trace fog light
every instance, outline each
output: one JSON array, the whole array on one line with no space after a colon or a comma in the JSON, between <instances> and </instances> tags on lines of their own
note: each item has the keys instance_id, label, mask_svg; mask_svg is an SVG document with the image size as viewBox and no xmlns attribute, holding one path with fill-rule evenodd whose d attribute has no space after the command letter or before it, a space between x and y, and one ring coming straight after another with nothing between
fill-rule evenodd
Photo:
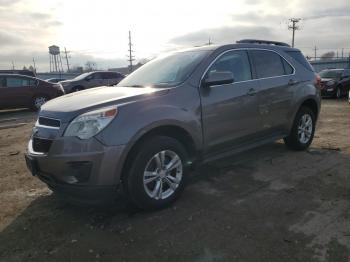
<instances>
[{"instance_id":1,"label":"fog light","mask_svg":"<svg viewBox=\"0 0 350 262\"><path fill-rule=\"evenodd\" d=\"M64 171L64 180L66 183L73 184L78 183L87 182L90 177L92 165L92 162L86 161L77 161L73 162L68 162L67 165L66 169Z\"/></svg>"}]
</instances>

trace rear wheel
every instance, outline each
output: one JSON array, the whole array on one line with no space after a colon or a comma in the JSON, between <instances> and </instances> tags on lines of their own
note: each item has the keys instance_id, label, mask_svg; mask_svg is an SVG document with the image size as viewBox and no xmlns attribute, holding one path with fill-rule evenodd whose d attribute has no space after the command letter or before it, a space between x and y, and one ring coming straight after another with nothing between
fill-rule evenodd
<instances>
[{"instance_id":1,"label":"rear wheel","mask_svg":"<svg viewBox=\"0 0 350 262\"><path fill-rule=\"evenodd\" d=\"M131 203L141 209L150 210L162 208L171 204L182 192L185 185L188 155L183 145L176 140L170 137L160 136L152 138L144 143L140 148L133 159L129 169L123 180L124 189Z\"/></svg>"},{"instance_id":2,"label":"rear wheel","mask_svg":"<svg viewBox=\"0 0 350 262\"><path fill-rule=\"evenodd\" d=\"M43 105L49 100L47 96L43 95L38 95L34 97L32 101L32 106L31 106L33 110L37 111L40 110L42 105Z\"/></svg>"},{"instance_id":3,"label":"rear wheel","mask_svg":"<svg viewBox=\"0 0 350 262\"><path fill-rule=\"evenodd\" d=\"M315 124L316 118L314 112L310 108L302 106L295 117L292 129L288 137L284 138L285 144L290 148L294 150L304 150L308 148L312 142L314 136L315 128Z\"/></svg>"}]
</instances>

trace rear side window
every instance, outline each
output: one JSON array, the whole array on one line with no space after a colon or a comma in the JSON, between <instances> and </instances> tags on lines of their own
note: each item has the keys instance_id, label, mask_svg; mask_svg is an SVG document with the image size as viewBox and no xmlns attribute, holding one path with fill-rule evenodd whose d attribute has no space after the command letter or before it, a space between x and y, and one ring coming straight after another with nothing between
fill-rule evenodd
<instances>
[{"instance_id":1,"label":"rear side window","mask_svg":"<svg viewBox=\"0 0 350 262\"><path fill-rule=\"evenodd\" d=\"M255 65L256 73L258 78L263 78L286 75L285 74L284 65L283 65L281 57L276 53L271 51L259 50L252 50L254 51L250 51L252 56L253 64Z\"/></svg>"},{"instance_id":2,"label":"rear side window","mask_svg":"<svg viewBox=\"0 0 350 262\"><path fill-rule=\"evenodd\" d=\"M6 87L6 78L4 77L0 77L0 88L5 87Z\"/></svg>"},{"instance_id":3,"label":"rear side window","mask_svg":"<svg viewBox=\"0 0 350 262\"><path fill-rule=\"evenodd\" d=\"M228 71L233 73L235 83L236 82L243 81L252 79L251 71L248 56L246 51L231 51L224 54L218 59L215 62L211 67L208 72L209 74L212 72L217 72Z\"/></svg>"},{"instance_id":4,"label":"rear side window","mask_svg":"<svg viewBox=\"0 0 350 262\"><path fill-rule=\"evenodd\" d=\"M118 73L114 72L105 72L107 73L103 73L103 78L106 79L115 79L120 77L120 75Z\"/></svg>"},{"instance_id":5,"label":"rear side window","mask_svg":"<svg viewBox=\"0 0 350 262\"><path fill-rule=\"evenodd\" d=\"M285 51L285 52L298 62L305 68L310 71L314 72L314 70L310 63L307 61L303 54L299 51Z\"/></svg>"}]
</instances>

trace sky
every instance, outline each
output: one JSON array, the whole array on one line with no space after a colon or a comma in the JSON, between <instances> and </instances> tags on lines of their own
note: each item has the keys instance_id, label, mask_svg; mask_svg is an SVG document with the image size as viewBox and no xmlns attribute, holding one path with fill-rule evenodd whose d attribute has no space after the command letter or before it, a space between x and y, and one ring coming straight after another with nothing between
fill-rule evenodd
<instances>
[{"instance_id":1,"label":"sky","mask_svg":"<svg viewBox=\"0 0 350 262\"><path fill-rule=\"evenodd\" d=\"M8 69L12 67L12 60L16 69L32 65L34 57L38 71L43 72L49 70L48 46L55 44L70 51L69 57L70 66L82 66L88 61L94 61L99 69L106 69L112 67L119 67L127 65L128 43L128 31L131 30L134 54L136 62L152 58L164 52L206 44L209 39L215 44L233 43L239 39L250 38L274 40L291 43L292 32L288 29L288 19L292 17L302 18L299 24L300 28L296 33L295 45L303 51L305 55L314 56L313 47L317 46L317 56L328 51L336 51L340 57L343 49L344 55L348 56L350 51L350 36L348 28L350 24L350 0L287 0L217 0L213 1L181 0L172 1L164 0L101 0L97 1L79 0L0 0L0 69Z\"/></svg>"}]
</instances>

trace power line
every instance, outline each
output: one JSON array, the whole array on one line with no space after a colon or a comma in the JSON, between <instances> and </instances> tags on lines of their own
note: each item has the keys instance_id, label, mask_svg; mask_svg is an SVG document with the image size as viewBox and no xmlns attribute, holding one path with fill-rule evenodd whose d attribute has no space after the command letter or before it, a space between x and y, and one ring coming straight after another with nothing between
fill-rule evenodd
<instances>
[{"instance_id":1,"label":"power line","mask_svg":"<svg viewBox=\"0 0 350 262\"><path fill-rule=\"evenodd\" d=\"M291 30L292 30L292 47L294 47L295 41L295 32L296 30L300 30L300 28L297 24L301 21L301 18L290 18L289 20L291 24L288 25L288 29Z\"/></svg>"},{"instance_id":2,"label":"power line","mask_svg":"<svg viewBox=\"0 0 350 262\"><path fill-rule=\"evenodd\" d=\"M133 70L133 61L135 60L133 55L132 54L134 51L132 49L131 31L129 31L129 51L128 49L129 55L129 59L128 57L129 65L129 72L131 73Z\"/></svg>"}]
</instances>

